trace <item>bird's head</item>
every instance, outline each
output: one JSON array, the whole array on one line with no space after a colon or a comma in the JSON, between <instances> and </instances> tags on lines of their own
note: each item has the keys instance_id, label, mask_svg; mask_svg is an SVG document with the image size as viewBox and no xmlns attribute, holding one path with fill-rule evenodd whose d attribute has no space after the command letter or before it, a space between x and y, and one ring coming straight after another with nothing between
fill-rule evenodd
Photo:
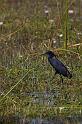
<instances>
[{"instance_id":1,"label":"bird's head","mask_svg":"<svg viewBox=\"0 0 82 124\"><path fill-rule=\"evenodd\" d=\"M46 52L42 55L47 55L47 56L52 58L52 57L56 56L55 57L57 56L51 51L48 51Z\"/></svg>"}]
</instances>

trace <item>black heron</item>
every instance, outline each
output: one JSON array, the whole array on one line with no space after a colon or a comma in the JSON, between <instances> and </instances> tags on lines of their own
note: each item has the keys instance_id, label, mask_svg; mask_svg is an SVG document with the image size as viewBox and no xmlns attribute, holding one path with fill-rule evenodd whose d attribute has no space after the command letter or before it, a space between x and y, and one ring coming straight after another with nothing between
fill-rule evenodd
<instances>
[{"instance_id":1,"label":"black heron","mask_svg":"<svg viewBox=\"0 0 82 124\"><path fill-rule=\"evenodd\" d=\"M72 78L72 74L71 73L68 69L61 61L57 59L56 55L51 51L48 51L46 52L42 55L47 55L49 63L50 63L55 70L55 74L59 74L61 77L63 83L63 81L62 74L65 78L66 77L70 79Z\"/></svg>"}]
</instances>

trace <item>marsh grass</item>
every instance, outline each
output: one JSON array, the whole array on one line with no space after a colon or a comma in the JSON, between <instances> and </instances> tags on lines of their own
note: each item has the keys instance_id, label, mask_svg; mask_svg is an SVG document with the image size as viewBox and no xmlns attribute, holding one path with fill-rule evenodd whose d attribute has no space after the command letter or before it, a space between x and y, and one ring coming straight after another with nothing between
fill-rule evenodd
<instances>
[{"instance_id":1,"label":"marsh grass","mask_svg":"<svg viewBox=\"0 0 82 124\"><path fill-rule=\"evenodd\" d=\"M62 5L62 1L56 2L58 1L48 1L48 5L45 7L45 2L34 2L34 5L31 1L19 2L21 3L16 5L14 4L6 2L1 2L3 9L1 9L1 13L0 20L3 21L3 25L0 25L0 76L1 74L0 83L0 94L1 92L0 101L0 114L3 115L26 115L31 117L34 116L51 116L55 114L60 114L62 113L69 114L71 110L73 113L77 108L77 114L79 110L80 111L82 103L82 95L81 91L82 87L82 60L81 62L82 56L81 43L82 35L77 33L81 32L81 29L78 30L79 24L81 27L81 23L73 20L78 18L77 14L74 18L72 15L68 15L68 9L74 6L75 8L75 2L71 3L67 0ZM53 50L57 55L59 59L63 61L66 65L70 67L70 68L73 73L73 78L70 80L65 78L63 84L60 83L60 76L54 76L54 71L48 62L46 57L40 55L47 50ZM62 110L60 110L61 105L67 108ZM53 39L57 40L54 44ZM48 13L45 13L45 9L46 9ZM81 9L79 9L79 17L80 13ZM79 43L77 41L79 37ZM80 43L79 46L76 44ZM79 5L78 9L80 7L80 3ZM78 110L78 106L80 106L79 108ZM69 105L69 110L68 108Z\"/></svg>"}]
</instances>

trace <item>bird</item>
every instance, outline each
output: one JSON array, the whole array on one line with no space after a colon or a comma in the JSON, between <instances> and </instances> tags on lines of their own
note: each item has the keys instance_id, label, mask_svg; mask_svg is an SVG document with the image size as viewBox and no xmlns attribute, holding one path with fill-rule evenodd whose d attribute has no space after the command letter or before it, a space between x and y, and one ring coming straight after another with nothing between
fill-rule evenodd
<instances>
[{"instance_id":1,"label":"bird","mask_svg":"<svg viewBox=\"0 0 82 124\"><path fill-rule=\"evenodd\" d=\"M47 55L48 59L48 60L51 65L55 70L55 74L59 74L62 80L63 83L63 81L62 74L65 78L66 77L70 79L72 78L72 74L68 69L56 56L52 51L48 51L46 52L42 55Z\"/></svg>"}]
</instances>

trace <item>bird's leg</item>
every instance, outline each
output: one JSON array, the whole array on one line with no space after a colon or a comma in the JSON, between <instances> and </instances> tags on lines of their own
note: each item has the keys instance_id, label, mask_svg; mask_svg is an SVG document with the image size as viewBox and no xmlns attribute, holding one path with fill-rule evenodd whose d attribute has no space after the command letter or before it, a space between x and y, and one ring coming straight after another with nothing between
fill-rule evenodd
<instances>
[{"instance_id":1,"label":"bird's leg","mask_svg":"<svg viewBox=\"0 0 82 124\"><path fill-rule=\"evenodd\" d=\"M60 77L61 79L60 82L63 83L63 79L61 74Z\"/></svg>"}]
</instances>

